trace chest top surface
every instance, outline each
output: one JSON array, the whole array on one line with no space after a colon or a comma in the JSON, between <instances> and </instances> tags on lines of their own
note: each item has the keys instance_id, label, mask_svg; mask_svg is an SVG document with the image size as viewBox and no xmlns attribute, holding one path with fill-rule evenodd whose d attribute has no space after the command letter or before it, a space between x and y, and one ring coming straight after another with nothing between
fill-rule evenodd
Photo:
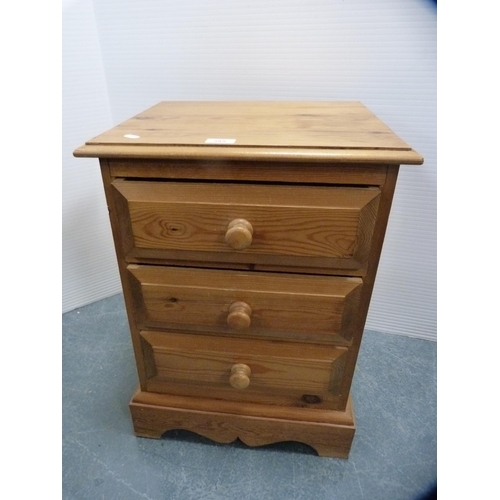
<instances>
[{"instance_id":1,"label":"chest top surface","mask_svg":"<svg viewBox=\"0 0 500 500\"><path fill-rule=\"evenodd\" d=\"M378 162L405 164L421 164L424 159L416 152L360 102L246 102L242 101L198 102L175 101L160 103L118 125L110 130L91 139L75 151L75 156L96 157L192 158L201 157L236 159L283 159L327 161Z\"/></svg>"}]
</instances>

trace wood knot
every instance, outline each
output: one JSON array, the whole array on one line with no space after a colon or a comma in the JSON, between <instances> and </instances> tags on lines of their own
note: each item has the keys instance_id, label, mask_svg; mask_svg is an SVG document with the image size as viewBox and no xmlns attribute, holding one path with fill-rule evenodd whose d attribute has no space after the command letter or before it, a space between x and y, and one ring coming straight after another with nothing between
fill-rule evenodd
<instances>
[{"instance_id":1,"label":"wood knot","mask_svg":"<svg viewBox=\"0 0 500 500\"><path fill-rule=\"evenodd\" d=\"M166 223L166 228L168 235L173 236L180 236L185 234L186 233L186 229L184 225L179 223Z\"/></svg>"},{"instance_id":2,"label":"wood knot","mask_svg":"<svg viewBox=\"0 0 500 500\"><path fill-rule=\"evenodd\" d=\"M315 395L306 394L301 397L301 399L302 401L307 404L317 404L322 403L322 399L319 396Z\"/></svg>"}]
</instances>

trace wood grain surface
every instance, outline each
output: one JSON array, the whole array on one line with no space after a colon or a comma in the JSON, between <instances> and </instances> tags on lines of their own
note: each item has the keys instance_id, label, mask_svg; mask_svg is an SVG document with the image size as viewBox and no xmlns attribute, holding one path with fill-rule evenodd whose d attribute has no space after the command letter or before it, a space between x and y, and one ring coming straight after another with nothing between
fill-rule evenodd
<instances>
[{"instance_id":1,"label":"wood grain surface","mask_svg":"<svg viewBox=\"0 0 500 500\"><path fill-rule=\"evenodd\" d=\"M348 164L357 164L372 165L376 168L382 164L393 165L421 165L424 161L421 155L413 150L361 149L325 149L269 147L241 147L191 146L121 145L109 144L105 145L85 145L77 149L73 153L75 157L91 157L113 159L119 158L152 159L187 160L205 161L209 160L222 161L263 161L289 163L318 163L334 169L337 165Z\"/></svg>"},{"instance_id":2,"label":"wood grain surface","mask_svg":"<svg viewBox=\"0 0 500 500\"><path fill-rule=\"evenodd\" d=\"M378 186L383 184L387 169L387 165L359 164L347 165L343 164L327 165L315 162L273 161L233 161L229 160L200 158L199 160L116 159L110 160L109 165L113 176L119 178L150 178L156 180L168 179L172 180L179 179L203 181L215 181L219 180L255 182L275 182L304 184L308 183L342 185Z\"/></svg>"},{"instance_id":3,"label":"wood grain surface","mask_svg":"<svg viewBox=\"0 0 500 500\"><path fill-rule=\"evenodd\" d=\"M128 271L134 277L133 284L136 300L134 308L143 326L222 333L246 337L283 338L293 341L305 339L317 342L340 342L351 341L356 308L363 280L356 278L331 277L285 274L154 266L128 265ZM242 331L228 326L228 318L234 304L241 302L249 307L249 327Z\"/></svg>"},{"instance_id":4,"label":"wood grain surface","mask_svg":"<svg viewBox=\"0 0 500 500\"><path fill-rule=\"evenodd\" d=\"M204 145L208 139L234 139L234 146L268 146L322 148L346 148L408 150L412 149L360 102L226 102L162 102L156 105L99 136L89 140L86 144L99 144ZM127 135L139 136L127 139Z\"/></svg>"},{"instance_id":5,"label":"wood grain surface","mask_svg":"<svg viewBox=\"0 0 500 500\"><path fill-rule=\"evenodd\" d=\"M337 409L336 391L340 386L344 371L332 370L332 365L338 363L343 366L342 357L347 353L347 348L338 346L321 346L306 344L194 335L169 332L165 333L150 330L141 332L141 337L150 345L156 371L147 381L147 390L154 392L203 397L208 394L214 399L235 400L269 404L279 404L287 406L307 405ZM230 383L231 369L236 364L246 364L251 371L249 388L243 390L234 389Z\"/></svg>"},{"instance_id":6,"label":"wood grain surface","mask_svg":"<svg viewBox=\"0 0 500 500\"><path fill-rule=\"evenodd\" d=\"M217 253L248 255L252 263L265 263L259 256L275 256L275 263L280 265L280 257L322 257L318 265L325 267L331 266L331 259L340 259L346 261L350 267L362 267L368 255L380 192L378 188L371 188L308 186L272 186L256 184L233 184L162 182L116 180L113 184L118 202L127 206L133 238L134 256L142 249L163 251L166 258L171 251L207 252L215 255L206 255L205 260L217 260ZM243 250L234 250L225 239L229 225L236 219L244 219L250 223L253 229L251 244Z\"/></svg>"},{"instance_id":7,"label":"wood grain surface","mask_svg":"<svg viewBox=\"0 0 500 500\"><path fill-rule=\"evenodd\" d=\"M170 429L186 429L221 443L240 439L252 447L291 439L309 444L322 456L347 457L355 431L350 391L400 164L422 164L424 159L360 103L356 102L162 102L91 140L73 153L78 157L99 157L140 383L130 405L135 432L138 436L157 437Z\"/></svg>"},{"instance_id":8,"label":"wood grain surface","mask_svg":"<svg viewBox=\"0 0 500 500\"><path fill-rule=\"evenodd\" d=\"M239 102L233 101L211 102L180 102L162 102L89 141L74 152L76 156L156 158L191 158L206 159L212 157L231 159L296 159L293 161L335 161L421 164L423 159L360 102ZM209 139L221 139L230 142L221 147L220 141L207 145Z\"/></svg>"},{"instance_id":9,"label":"wood grain surface","mask_svg":"<svg viewBox=\"0 0 500 500\"><path fill-rule=\"evenodd\" d=\"M130 409L136 435L151 438L159 438L167 431L177 429L188 430L220 443L230 443L239 438L247 446L260 446L283 441L296 441L304 443L315 449L319 456L343 458L348 458L355 431L355 424L351 404L343 412L310 410L306 408L285 408L269 405L254 405L246 403L236 403L140 392L136 392L130 404ZM318 416L328 414L328 422L318 421Z\"/></svg>"}]
</instances>

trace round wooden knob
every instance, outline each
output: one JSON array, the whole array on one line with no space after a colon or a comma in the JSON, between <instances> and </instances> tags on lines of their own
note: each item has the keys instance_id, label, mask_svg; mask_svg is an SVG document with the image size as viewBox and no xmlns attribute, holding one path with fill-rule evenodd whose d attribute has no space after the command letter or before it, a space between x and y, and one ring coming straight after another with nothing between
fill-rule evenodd
<instances>
[{"instance_id":1,"label":"round wooden knob","mask_svg":"<svg viewBox=\"0 0 500 500\"><path fill-rule=\"evenodd\" d=\"M237 250L242 250L249 247L252 243L253 229L252 225L247 220L243 219L236 219L229 223L225 236L225 240L230 247Z\"/></svg>"},{"instance_id":2,"label":"round wooden knob","mask_svg":"<svg viewBox=\"0 0 500 500\"><path fill-rule=\"evenodd\" d=\"M251 317L252 311L250 306L244 302L237 301L233 303L229 306L229 313L227 319L227 324L232 328L241 330L249 327L251 323Z\"/></svg>"},{"instance_id":3,"label":"round wooden knob","mask_svg":"<svg viewBox=\"0 0 500 500\"><path fill-rule=\"evenodd\" d=\"M244 364L234 364L231 369L231 375L229 380L232 387L236 389L244 389L248 387L250 383L250 379L249 377L251 373L250 367Z\"/></svg>"}]
</instances>

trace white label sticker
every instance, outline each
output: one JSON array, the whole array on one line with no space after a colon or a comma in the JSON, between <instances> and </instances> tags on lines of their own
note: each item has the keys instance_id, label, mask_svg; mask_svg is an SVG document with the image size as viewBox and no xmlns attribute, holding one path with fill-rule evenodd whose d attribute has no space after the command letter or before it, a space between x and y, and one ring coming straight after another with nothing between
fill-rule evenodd
<instances>
[{"instance_id":1,"label":"white label sticker","mask_svg":"<svg viewBox=\"0 0 500 500\"><path fill-rule=\"evenodd\" d=\"M141 137L139 135L131 134L125 134L124 137L130 139L137 139Z\"/></svg>"},{"instance_id":2,"label":"white label sticker","mask_svg":"<svg viewBox=\"0 0 500 500\"><path fill-rule=\"evenodd\" d=\"M208 138L210 139L206 139L205 144L234 144L236 141L236 139L220 138Z\"/></svg>"}]
</instances>

